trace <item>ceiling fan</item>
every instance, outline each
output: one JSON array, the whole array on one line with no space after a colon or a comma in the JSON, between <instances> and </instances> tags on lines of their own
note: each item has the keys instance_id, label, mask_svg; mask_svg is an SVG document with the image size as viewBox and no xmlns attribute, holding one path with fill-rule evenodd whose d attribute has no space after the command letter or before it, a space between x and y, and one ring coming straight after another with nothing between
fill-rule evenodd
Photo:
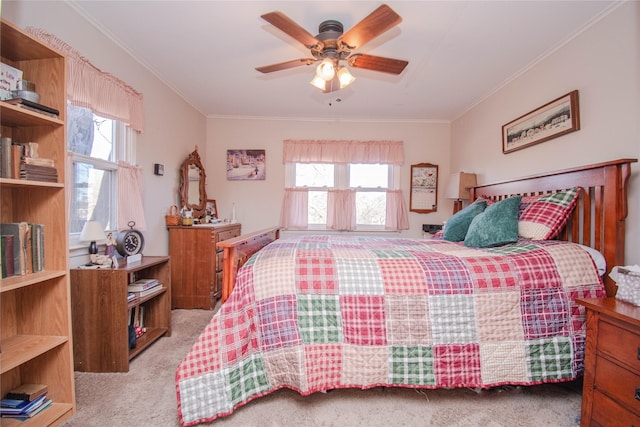
<instances>
[{"instance_id":1,"label":"ceiling fan","mask_svg":"<svg viewBox=\"0 0 640 427\"><path fill-rule=\"evenodd\" d=\"M361 48L364 44L399 24L403 19L388 6L383 4L345 33L341 22L334 20L327 20L320 23L318 35L314 36L281 12L277 11L261 15L263 19L301 43L310 50L312 57L302 58L255 68L259 72L268 73L320 62L314 78L311 83L325 92L329 92L343 88L352 83L355 79L346 67L341 65L341 61L352 67L365 69L399 75L408 64L408 61L352 52L356 49Z\"/></svg>"}]
</instances>

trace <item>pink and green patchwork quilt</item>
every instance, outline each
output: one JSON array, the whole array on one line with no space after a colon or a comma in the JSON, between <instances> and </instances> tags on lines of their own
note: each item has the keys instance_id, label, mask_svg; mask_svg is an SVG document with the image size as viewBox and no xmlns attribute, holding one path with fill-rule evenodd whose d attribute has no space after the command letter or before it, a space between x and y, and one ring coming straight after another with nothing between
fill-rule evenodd
<instances>
[{"instance_id":1,"label":"pink and green patchwork quilt","mask_svg":"<svg viewBox=\"0 0 640 427\"><path fill-rule=\"evenodd\" d=\"M286 386L304 395L336 388L367 388L382 386L425 388L466 387L484 388L506 384L524 385L572 380L582 375L585 339L584 309L575 303L576 298L605 296L604 288L590 255L578 245L566 242L521 240L501 247L478 249L442 240L318 235L276 240L257 253L239 270L233 293L206 327L175 372L179 419L185 427L227 415L248 402Z\"/></svg>"}]
</instances>

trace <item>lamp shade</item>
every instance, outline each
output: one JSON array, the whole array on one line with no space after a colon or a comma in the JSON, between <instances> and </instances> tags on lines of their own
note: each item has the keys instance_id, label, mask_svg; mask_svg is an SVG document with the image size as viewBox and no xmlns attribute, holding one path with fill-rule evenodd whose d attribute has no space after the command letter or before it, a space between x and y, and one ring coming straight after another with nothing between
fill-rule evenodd
<instances>
[{"instance_id":1,"label":"lamp shade","mask_svg":"<svg viewBox=\"0 0 640 427\"><path fill-rule=\"evenodd\" d=\"M98 250L97 245L95 241L107 239L102 226L99 221L87 221L84 225L80 235L79 240L85 242L90 242L89 251L90 254L97 254Z\"/></svg>"},{"instance_id":2,"label":"lamp shade","mask_svg":"<svg viewBox=\"0 0 640 427\"><path fill-rule=\"evenodd\" d=\"M102 226L99 221L87 221L84 225L82 230L80 236L79 240L83 242L88 242L102 240L106 239L106 235Z\"/></svg>"},{"instance_id":3,"label":"lamp shade","mask_svg":"<svg viewBox=\"0 0 640 427\"><path fill-rule=\"evenodd\" d=\"M476 174L460 172L458 173L451 174L446 188L445 197L451 199L457 199L468 200L470 197L470 188L477 184L476 178Z\"/></svg>"}]
</instances>

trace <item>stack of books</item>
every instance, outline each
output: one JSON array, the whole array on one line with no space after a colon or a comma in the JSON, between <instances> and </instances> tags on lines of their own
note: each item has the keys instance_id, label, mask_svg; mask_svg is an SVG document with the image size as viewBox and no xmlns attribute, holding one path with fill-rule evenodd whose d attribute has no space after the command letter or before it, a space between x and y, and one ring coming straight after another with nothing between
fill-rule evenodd
<instances>
[{"instance_id":1,"label":"stack of books","mask_svg":"<svg viewBox=\"0 0 640 427\"><path fill-rule=\"evenodd\" d=\"M15 418L23 421L34 416L52 405L52 400L47 397L48 386L41 384L24 384L6 393L4 398L0 400L0 415L4 418Z\"/></svg>"},{"instance_id":2,"label":"stack of books","mask_svg":"<svg viewBox=\"0 0 640 427\"><path fill-rule=\"evenodd\" d=\"M49 158L40 158L38 152L39 143L35 142L22 143L14 141L9 137L3 136L0 140L0 177L4 178L33 180L51 182L58 182L58 174L53 159Z\"/></svg>"},{"instance_id":3,"label":"stack of books","mask_svg":"<svg viewBox=\"0 0 640 427\"><path fill-rule=\"evenodd\" d=\"M48 166L37 164L28 163L27 159L32 160L28 158L24 158L22 163L20 163L19 176L20 179L33 180L49 182L58 182L58 178L57 169L52 166Z\"/></svg>"},{"instance_id":4,"label":"stack of books","mask_svg":"<svg viewBox=\"0 0 640 427\"><path fill-rule=\"evenodd\" d=\"M163 287L158 279L140 279L128 285L128 293L133 295L138 298L153 294L163 289Z\"/></svg>"}]
</instances>

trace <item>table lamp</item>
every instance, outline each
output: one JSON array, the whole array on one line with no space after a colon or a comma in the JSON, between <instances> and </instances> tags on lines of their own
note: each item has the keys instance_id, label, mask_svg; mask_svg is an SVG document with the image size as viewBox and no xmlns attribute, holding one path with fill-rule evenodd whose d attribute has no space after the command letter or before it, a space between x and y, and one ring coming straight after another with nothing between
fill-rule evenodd
<instances>
[{"instance_id":1,"label":"table lamp","mask_svg":"<svg viewBox=\"0 0 640 427\"><path fill-rule=\"evenodd\" d=\"M90 242L89 249L89 254L98 254L98 249L96 241L106 239L106 236L104 232L104 229L101 224L97 221L87 221L84 225L79 238L80 242Z\"/></svg>"},{"instance_id":2,"label":"table lamp","mask_svg":"<svg viewBox=\"0 0 640 427\"><path fill-rule=\"evenodd\" d=\"M454 199L453 215L454 214L462 209L462 200L470 200L470 188L477 184L476 178L476 174L460 172L458 173L451 174L445 194L445 198Z\"/></svg>"}]
</instances>

